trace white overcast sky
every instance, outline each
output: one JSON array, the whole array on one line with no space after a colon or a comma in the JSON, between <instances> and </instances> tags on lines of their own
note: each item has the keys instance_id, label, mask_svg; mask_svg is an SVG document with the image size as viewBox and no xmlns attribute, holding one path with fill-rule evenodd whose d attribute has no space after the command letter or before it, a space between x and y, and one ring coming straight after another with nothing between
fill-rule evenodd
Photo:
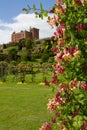
<instances>
[{"instance_id":1,"label":"white overcast sky","mask_svg":"<svg viewBox=\"0 0 87 130\"><path fill-rule=\"evenodd\" d=\"M11 41L11 35L14 31L16 32L20 32L22 30L29 30L31 26L32 27L35 27L39 29L40 31L39 35L41 40L41 38L44 38L49 37L53 35L53 30L49 25L47 22L47 18L44 18L43 20L39 18L36 18L34 13L30 14L26 14L22 13L18 15L13 18L12 19L13 22L7 22L7 23L3 21L0 20L0 44L7 43Z\"/></svg>"}]
</instances>

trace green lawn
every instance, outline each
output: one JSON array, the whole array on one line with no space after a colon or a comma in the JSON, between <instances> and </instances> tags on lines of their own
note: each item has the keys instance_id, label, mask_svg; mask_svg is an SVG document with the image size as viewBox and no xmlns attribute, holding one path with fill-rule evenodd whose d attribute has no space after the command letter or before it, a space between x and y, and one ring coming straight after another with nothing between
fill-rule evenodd
<instances>
[{"instance_id":1,"label":"green lawn","mask_svg":"<svg viewBox=\"0 0 87 130\"><path fill-rule=\"evenodd\" d=\"M44 122L49 120L50 115L48 109L47 111L47 106L48 100L52 95L53 93L51 89L51 88L43 86L40 85L35 83L25 84L17 84L13 82L14 83L9 82L11 83L6 83L0 84L0 130L39 130L39 128Z\"/></svg>"}]
</instances>

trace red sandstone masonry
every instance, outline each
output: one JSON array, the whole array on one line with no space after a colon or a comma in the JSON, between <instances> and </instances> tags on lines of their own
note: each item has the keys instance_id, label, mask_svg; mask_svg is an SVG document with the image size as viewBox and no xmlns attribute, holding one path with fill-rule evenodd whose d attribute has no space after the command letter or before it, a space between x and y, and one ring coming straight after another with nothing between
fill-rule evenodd
<instances>
[{"instance_id":1,"label":"red sandstone masonry","mask_svg":"<svg viewBox=\"0 0 87 130\"><path fill-rule=\"evenodd\" d=\"M35 28L30 28L30 31L28 31L24 30L26 31L22 31L18 33L13 32L11 36L12 42L18 42L22 39L29 38L32 40L40 39L39 38L39 29Z\"/></svg>"}]
</instances>

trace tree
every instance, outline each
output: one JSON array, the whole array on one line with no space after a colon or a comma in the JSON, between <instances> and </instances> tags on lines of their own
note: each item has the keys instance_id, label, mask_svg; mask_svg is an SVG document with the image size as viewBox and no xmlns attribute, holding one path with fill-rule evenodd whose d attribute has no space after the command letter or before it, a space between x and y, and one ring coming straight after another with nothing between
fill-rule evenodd
<instances>
[{"instance_id":1,"label":"tree","mask_svg":"<svg viewBox=\"0 0 87 130\"><path fill-rule=\"evenodd\" d=\"M32 43L31 39L27 38L25 40L25 47L28 49L32 49Z\"/></svg>"},{"instance_id":2,"label":"tree","mask_svg":"<svg viewBox=\"0 0 87 130\"><path fill-rule=\"evenodd\" d=\"M5 82L6 80L7 73L8 67L8 66L7 62L1 61L0 64L0 75L1 81Z\"/></svg>"},{"instance_id":3,"label":"tree","mask_svg":"<svg viewBox=\"0 0 87 130\"><path fill-rule=\"evenodd\" d=\"M25 39L20 39L20 40L17 45L18 45L18 50L21 50L23 46L24 48L25 46Z\"/></svg>"},{"instance_id":4,"label":"tree","mask_svg":"<svg viewBox=\"0 0 87 130\"><path fill-rule=\"evenodd\" d=\"M23 49L19 51L18 54L21 58L21 61L27 61L28 54L28 50L24 47L21 48Z\"/></svg>"},{"instance_id":5,"label":"tree","mask_svg":"<svg viewBox=\"0 0 87 130\"><path fill-rule=\"evenodd\" d=\"M17 46L13 47L8 47L7 50L8 57L9 61L16 60L17 60L17 56L18 48Z\"/></svg>"}]
</instances>

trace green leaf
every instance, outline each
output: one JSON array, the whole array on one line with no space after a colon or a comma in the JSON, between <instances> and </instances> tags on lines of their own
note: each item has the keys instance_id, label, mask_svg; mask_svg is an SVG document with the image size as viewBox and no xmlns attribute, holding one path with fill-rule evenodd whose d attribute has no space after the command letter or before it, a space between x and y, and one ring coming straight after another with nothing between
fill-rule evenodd
<instances>
[{"instance_id":1,"label":"green leaf","mask_svg":"<svg viewBox=\"0 0 87 130\"><path fill-rule=\"evenodd\" d=\"M45 49L48 49L48 45L47 46L46 44Z\"/></svg>"},{"instance_id":2,"label":"green leaf","mask_svg":"<svg viewBox=\"0 0 87 130\"><path fill-rule=\"evenodd\" d=\"M84 21L84 23L87 23L87 18L85 18Z\"/></svg>"},{"instance_id":3,"label":"green leaf","mask_svg":"<svg viewBox=\"0 0 87 130\"><path fill-rule=\"evenodd\" d=\"M41 2L40 5L41 11L43 9L42 4Z\"/></svg>"},{"instance_id":4,"label":"green leaf","mask_svg":"<svg viewBox=\"0 0 87 130\"><path fill-rule=\"evenodd\" d=\"M36 10L36 7L34 3L33 5L33 9Z\"/></svg>"},{"instance_id":5,"label":"green leaf","mask_svg":"<svg viewBox=\"0 0 87 130\"><path fill-rule=\"evenodd\" d=\"M83 121L83 117L79 115L75 117L73 121L73 126L78 129L75 130L79 130Z\"/></svg>"},{"instance_id":6,"label":"green leaf","mask_svg":"<svg viewBox=\"0 0 87 130\"><path fill-rule=\"evenodd\" d=\"M29 13L29 9L23 8L22 10L27 13Z\"/></svg>"}]
</instances>

